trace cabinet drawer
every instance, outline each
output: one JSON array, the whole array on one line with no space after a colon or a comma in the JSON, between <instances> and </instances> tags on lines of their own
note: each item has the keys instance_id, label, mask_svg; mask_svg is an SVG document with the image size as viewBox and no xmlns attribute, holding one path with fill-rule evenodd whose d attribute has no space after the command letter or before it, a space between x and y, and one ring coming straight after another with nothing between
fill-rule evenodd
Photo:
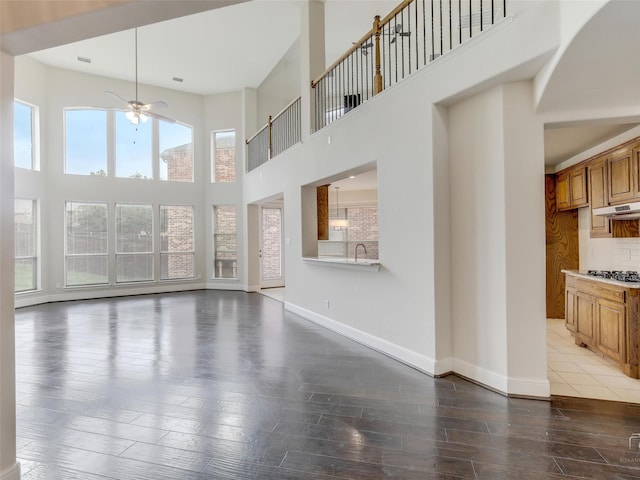
<instances>
[{"instance_id":1,"label":"cabinet drawer","mask_svg":"<svg viewBox=\"0 0 640 480\"><path fill-rule=\"evenodd\" d=\"M620 287L620 288L595 281L588 281L577 279L576 286L577 290L598 298L601 298L620 303L624 303L626 300L626 293L624 289Z\"/></svg>"}]
</instances>

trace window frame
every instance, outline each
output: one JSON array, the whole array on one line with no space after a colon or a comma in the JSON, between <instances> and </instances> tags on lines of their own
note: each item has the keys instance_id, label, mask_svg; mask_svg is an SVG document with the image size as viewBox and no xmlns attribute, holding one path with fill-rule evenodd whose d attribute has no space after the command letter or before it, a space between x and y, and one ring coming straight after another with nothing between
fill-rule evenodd
<instances>
[{"instance_id":1,"label":"window frame","mask_svg":"<svg viewBox=\"0 0 640 480\"><path fill-rule=\"evenodd\" d=\"M14 97L14 112L15 110L15 104L18 103L29 108L31 111L31 127L30 131L31 137L31 166L28 168L22 166L16 165L15 150L14 153L14 168L20 168L24 170L35 171L40 171L40 137L39 120L40 114L38 106ZM15 115L13 129L14 139L15 141Z\"/></svg>"},{"instance_id":2,"label":"window frame","mask_svg":"<svg viewBox=\"0 0 640 480\"><path fill-rule=\"evenodd\" d=\"M32 288L17 290L15 287L17 281L14 285L14 294L22 294L40 290L41 288L41 264L40 260L41 256L40 229L40 203L39 199L16 197L14 200L14 205L17 200L31 201L31 214L33 218L34 238L33 243L34 255L26 256L18 256L16 253L14 247L14 260L16 266L19 260L29 259L33 261L32 269L34 278L32 282ZM15 207L14 209L14 236L15 232ZM14 277L15 275L15 266L14 267Z\"/></svg>"},{"instance_id":3,"label":"window frame","mask_svg":"<svg viewBox=\"0 0 640 480\"><path fill-rule=\"evenodd\" d=\"M159 273L160 281L164 282L169 281L192 280L196 278L196 265L195 261L196 247L196 209L194 204L159 204L159 245L160 271ZM171 251L163 249L163 235L165 232L163 223L164 221L163 208L170 208L173 207L185 208L187 207L191 209L191 221L192 225L191 234L191 238L192 250ZM168 259L173 255L190 255L192 259L192 271L190 276L176 277L164 277L162 265L163 257Z\"/></svg>"},{"instance_id":4,"label":"window frame","mask_svg":"<svg viewBox=\"0 0 640 480\"><path fill-rule=\"evenodd\" d=\"M109 202L65 200L64 223L64 282L65 288L77 288L101 286L111 286L110 275L110 246L109 238L110 234L109 229ZM69 204L98 205L104 206L106 214L107 236L106 240L107 250L105 253L95 253L73 254L68 253L68 224ZM68 260L71 258L88 258L95 257L106 258L106 267L107 269L105 282L87 283L79 283L69 284Z\"/></svg>"},{"instance_id":5,"label":"window frame","mask_svg":"<svg viewBox=\"0 0 640 480\"><path fill-rule=\"evenodd\" d=\"M237 155L237 132L235 128L225 129L211 131L210 141L211 155L211 183L236 183L238 180ZM234 135L234 180L230 181L222 181L217 179L217 158L216 135L224 133L231 133L231 131Z\"/></svg>"},{"instance_id":6,"label":"window frame","mask_svg":"<svg viewBox=\"0 0 640 480\"><path fill-rule=\"evenodd\" d=\"M109 157L116 157L113 151L115 140L115 132L110 137L110 118L112 114L109 109L88 107L63 107L63 173L66 175L72 175L89 177L94 176L104 176L109 177L113 175L113 163L115 159ZM105 128L104 132L105 136L105 168L97 171L104 171L105 175L94 175L91 173L77 173L68 171L68 155L67 142L69 135L67 123L67 113L74 111L84 111L105 112Z\"/></svg>"},{"instance_id":7,"label":"window frame","mask_svg":"<svg viewBox=\"0 0 640 480\"><path fill-rule=\"evenodd\" d=\"M114 205L114 226L115 246L114 250L115 262L115 285L131 284L155 282L155 238L154 211L153 204L149 203L134 203L116 202ZM127 252L119 251L118 245L119 231L119 206L130 207L148 207L151 214L151 228L150 232L151 240L151 251L139 252ZM151 277L147 279L133 280L119 280L118 260L127 256L147 256L151 258Z\"/></svg>"},{"instance_id":8,"label":"window frame","mask_svg":"<svg viewBox=\"0 0 640 480\"><path fill-rule=\"evenodd\" d=\"M212 280L238 280L238 228L237 219L238 209L236 204L220 204L212 206L212 226L211 233L212 231L213 265ZM221 235L228 236L235 236L235 267L232 265L232 273L235 269L235 276L217 276L217 272L223 267L217 264L218 260L217 252L218 254L216 237ZM235 223L236 227L234 233L216 233L217 217L217 209L223 207L233 207L235 216ZM226 259L230 261L234 259Z\"/></svg>"}]
</instances>

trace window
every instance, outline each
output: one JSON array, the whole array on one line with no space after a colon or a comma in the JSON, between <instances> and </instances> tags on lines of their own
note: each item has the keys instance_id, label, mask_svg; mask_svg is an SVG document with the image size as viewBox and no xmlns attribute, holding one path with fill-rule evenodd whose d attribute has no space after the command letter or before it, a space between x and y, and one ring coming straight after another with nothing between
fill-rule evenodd
<instances>
[{"instance_id":1,"label":"window","mask_svg":"<svg viewBox=\"0 0 640 480\"><path fill-rule=\"evenodd\" d=\"M152 169L152 122L142 122L138 125L134 125L126 118L125 112L117 111L115 115L116 128L115 139L116 143L115 148L115 153L116 177L127 178L132 178L149 179L153 178Z\"/></svg>"},{"instance_id":2,"label":"window","mask_svg":"<svg viewBox=\"0 0 640 480\"><path fill-rule=\"evenodd\" d=\"M33 170L37 169L36 154L36 145L35 138L37 111L36 107L27 104L19 101L14 101L14 163L15 167Z\"/></svg>"},{"instance_id":3,"label":"window","mask_svg":"<svg viewBox=\"0 0 640 480\"><path fill-rule=\"evenodd\" d=\"M237 230L236 207L230 205L213 207L213 220L214 262L214 278L237 278Z\"/></svg>"},{"instance_id":4,"label":"window","mask_svg":"<svg viewBox=\"0 0 640 480\"><path fill-rule=\"evenodd\" d=\"M228 131L220 131L212 133L213 178L212 179L213 182L236 182L236 158L235 135L235 130Z\"/></svg>"},{"instance_id":5,"label":"window","mask_svg":"<svg viewBox=\"0 0 640 480\"><path fill-rule=\"evenodd\" d=\"M71 286L108 284L108 224L107 203L90 203L66 202L66 236L65 241L66 255L65 259L66 285Z\"/></svg>"},{"instance_id":6,"label":"window","mask_svg":"<svg viewBox=\"0 0 640 480\"><path fill-rule=\"evenodd\" d=\"M192 130L190 127L177 123L171 123L164 121L159 121L159 140L160 162L160 179L164 181L193 182L193 139Z\"/></svg>"},{"instance_id":7,"label":"window","mask_svg":"<svg viewBox=\"0 0 640 480\"><path fill-rule=\"evenodd\" d=\"M32 291L38 289L38 234L37 201L30 199L15 199L15 210L14 214L15 232L15 292L19 292Z\"/></svg>"},{"instance_id":8,"label":"window","mask_svg":"<svg viewBox=\"0 0 640 480\"><path fill-rule=\"evenodd\" d=\"M194 206L180 206L160 205L160 230L161 250L160 254L161 264L161 280L171 279L194 278Z\"/></svg>"},{"instance_id":9,"label":"window","mask_svg":"<svg viewBox=\"0 0 640 480\"><path fill-rule=\"evenodd\" d=\"M70 174L106 176L108 171L107 162L107 114L106 110L90 109L67 109L65 113L65 173Z\"/></svg>"},{"instance_id":10,"label":"window","mask_svg":"<svg viewBox=\"0 0 640 480\"><path fill-rule=\"evenodd\" d=\"M154 279L153 265L154 261L153 250L153 210L151 205L116 204L115 208L116 226L116 283L129 282L150 281Z\"/></svg>"}]
</instances>

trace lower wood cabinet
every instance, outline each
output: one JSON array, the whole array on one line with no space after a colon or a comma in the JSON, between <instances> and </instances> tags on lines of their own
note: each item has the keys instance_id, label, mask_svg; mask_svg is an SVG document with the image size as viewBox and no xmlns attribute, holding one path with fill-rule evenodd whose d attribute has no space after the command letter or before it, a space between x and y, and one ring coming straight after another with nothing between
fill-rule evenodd
<instances>
[{"instance_id":1,"label":"lower wood cabinet","mask_svg":"<svg viewBox=\"0 0 640 480\"><path fill-rule=\"evenodd\" d=\"M638 334L638 300L640 289L614 285L584 276L580 277L567 274L565 298L566 304L566 327L574 336L576 344L590 349L618 363L622 371L630 377L639 378L638 361L638 349L640 338Z\"/></svg>"}]
</instances>

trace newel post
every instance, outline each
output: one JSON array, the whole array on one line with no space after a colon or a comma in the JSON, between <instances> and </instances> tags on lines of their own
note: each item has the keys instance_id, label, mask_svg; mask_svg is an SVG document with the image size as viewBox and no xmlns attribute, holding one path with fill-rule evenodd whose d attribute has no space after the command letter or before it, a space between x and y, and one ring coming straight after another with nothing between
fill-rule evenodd
<instances>
[{"instance_id":1,"label":"newel post","mask_svg":"<svg viewBox=\"0 0 640 480\"><path fill-rule=\"evenodd\" d=\"M381 70L381 62L380 39L382 31L380 20L380 16L376 15L374 19L373 26L375 33L375 39L374 43L375 51L375 69L374 86L373 93L374 95L382 92L383 88L383 80Z\"/></svg>"}]
</instances>

